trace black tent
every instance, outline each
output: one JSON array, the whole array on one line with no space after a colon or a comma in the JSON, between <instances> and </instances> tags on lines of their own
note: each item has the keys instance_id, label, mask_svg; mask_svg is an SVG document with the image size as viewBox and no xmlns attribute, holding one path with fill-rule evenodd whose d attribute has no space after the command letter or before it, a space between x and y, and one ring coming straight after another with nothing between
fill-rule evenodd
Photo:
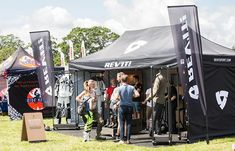
<instances>
[{"instance_id":1,"label":"black tent","mask_svg":"<svg viewBox=\"0 0 235 151\"><path fill-rule=\"evenodd\" d=\"M157 66L176 65L176 54L174 48L173 40L170 26L164 26L162 27L155 27L139 30L131 31L127 31L118 39L112 44L103 50L80 59L74 60L69 63L70 68L82 70L100 70L121 69L140 68L144 68L152 66ZM232 50L215 43L203 37L202 38L202 47L204 55L223 56L235 56L235 52Z\"/></svg>"},{"instance_id":2,"label":"black tent","mask_svg":"<svg viewBox=\"0 0 235 151\"><path fill-rule=\"evenodd\" d=\"M8 113L11 119L20 119L25 112L34 112L43 109L42 102L38 101L39 102L36 101L32 102L32 101L35 97L35 96L34 92L39 90L39 86L37 77L36 73L36 69L38 65L32 56L28 53L21 47L19 47L11 56L0 65L0 72L5 74L7 80L8 94Z\"/></svg>"},{"instance_id":3,"label":"black tent","mask_svg":"<svg viewBox=\"0 0 235 151\"><path fill-rule=\"evenodd\" d=\"M35 70L38 65L35 61L33 57L21 47L19 47L11 56L0 65L0 73L2 73L6 72L12 74L22 72L26 72L28 71Z\"/></svg>"},{"instance_id":4,"label":"black tent","mask_svg":"<svg viewBox=\"0 0 235 151\"><path fill-rule=\"evenodd\" d=\"M97 71L111 70L118 69L141 69L150 67L159 68L163 66L176 66L176 54L174 48L173 40L170 26L164 26L162 27L155 27L139 30L131 31L127 31L118 39L112 44L103 50L80 59L74 60L69 63L70 69L81 70L88 71L86 70ZM207 99L207 109L209 128L209 136L221 136L229 134L235 134L235 82L233 79L235 76L235 51L228 48L224 47L201 36L202 43L203 59L203 65L206 95ZM190 108L188 108L189 123L188 134L188 139L191 141L205 137L206 130L205 125L205 118L202 113L201 107L199 102L188 102Z\"/></svg>"}]
</instances>

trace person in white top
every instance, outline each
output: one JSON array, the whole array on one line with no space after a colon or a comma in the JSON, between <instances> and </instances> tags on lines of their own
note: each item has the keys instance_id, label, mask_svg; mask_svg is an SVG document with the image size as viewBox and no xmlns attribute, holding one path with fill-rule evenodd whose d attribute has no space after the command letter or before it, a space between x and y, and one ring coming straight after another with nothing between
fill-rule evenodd
<instances>
[{"instance_id":1,"label":"person in white top","mask_svg":"<svg viewBox=\"0 0 235 151\"><path fill-rule=\"evenodd\" d=\"M149 130L151 125L150 126L150 121L152 114L153 107L155 106L155 102L152 101L154 100L147 100L147 97L148 99L151 95L151 88L148 88L145 93L146 97L145 101L141 103L143 104L147 104L146 107L146 130Z\"/></svg>"}]
</instances>

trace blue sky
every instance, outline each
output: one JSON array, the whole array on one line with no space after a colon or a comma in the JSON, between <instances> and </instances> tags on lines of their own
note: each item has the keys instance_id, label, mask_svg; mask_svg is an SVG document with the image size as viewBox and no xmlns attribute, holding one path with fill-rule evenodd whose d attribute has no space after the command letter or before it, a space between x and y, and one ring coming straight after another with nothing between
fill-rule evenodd
<instances>
[{"instance_id":1,"label":"blue sky","mask_svg":"<svg viewBox=\"0 0 235 151\"><path fill-rule=\"evenodd\" d=\"M109 12L105 8L103 4L103 0L33 0L35 1L29 0L1 0L2 2L0 6L0 13L5 15L1 15L0 18L3 19L12 18L20 16L29 14L36 10L46 6L55 6L62 7L66 9L72 14L78 17L87 17L96 19L100 21L102 21L110 17ZM217 8L221 6L231 5L235 5L235 0L199 0L195 2L198 7L202 7L206 6L208 9L212 10ZM119 0L120 3L124 4L129 7L133 4L131 2L135 0Z\"/></svg>"},{"instance_id":2,"label":"blue sky","mask_svg":"<svg viewBox=\"0 0 235 151\"><path fill-rule=\"evenodd\" d=\"M0 34L7 34L12 33L27 42L29 41L28 31L47 29L51 31L53 35L59 39L63 37L75 26L88 27L95 25L99 25L106 26L121 35L125 30L130 30L150 27L155 26L168 25L169 23L166 6L170 5L189 4L195 4L198 6L200 23L201 30L203 35L212 40L228 47L235 45L235 0L36 0L1 0L0 11Z\"/></svg>"}]
</instances>

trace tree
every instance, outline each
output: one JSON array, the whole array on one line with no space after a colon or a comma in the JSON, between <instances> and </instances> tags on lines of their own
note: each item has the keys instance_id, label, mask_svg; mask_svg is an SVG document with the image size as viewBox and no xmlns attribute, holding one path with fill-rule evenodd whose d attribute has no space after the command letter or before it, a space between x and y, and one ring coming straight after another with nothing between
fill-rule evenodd
<instances>
[{"instance_id":1,"label":"tree","mask_svg":"<svg viewBox=\"0 0 235 151\"><path fill-rule=\"evenodd\" d=\"M100 50L109 45L119 37L119 35L113 32L109 29L105 27L95 26L94 27L88 28L83 28L77 27L73 28L67 36L63 38L63 42L60 43L59 46L65 55L66 62L68 62L68 58L69 58L68 54L69 50L68 40L70 40L73 42L75 57L75 59L81 57L81 52L80 52L82 40L84 40L86 51L87 54L91 54Z\"/></svg>"},{"instance_id":2,"label":"tree","mask_svg":"<svg viewBox=\"0 0 235 151\"><path fill-rule=\"evenodd\" d=\"M55 66L61 66L61 62L59 48L60 50L58 42L56 41L58 41L55 37L51 36L51 45L52 49L53 61Z\"/></svg>"},{"instance_id":3,"label":"tree","mask_svg":"<svg viewBox=\"0 0 235 151\"><path fill-rule=\"evenodd\" d=\"M22 41L17 37L12 34L8 34L10 35L0 35L0 63L7 59L8 57L14 53L19 46L24 47L24 45L23 41Z\"/></svg>"}]
</instances>

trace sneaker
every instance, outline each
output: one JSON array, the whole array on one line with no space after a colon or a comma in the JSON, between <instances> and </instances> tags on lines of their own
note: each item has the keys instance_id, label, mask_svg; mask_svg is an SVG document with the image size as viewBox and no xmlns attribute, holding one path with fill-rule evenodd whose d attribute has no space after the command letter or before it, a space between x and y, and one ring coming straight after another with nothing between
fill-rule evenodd
<instances>
[{"instance_id":1,"label":"sneaker","mask_svg":"<svg viewBox=\"0 0 235 151\"><path fill-rule=\"evenodd\" d=\"M116 141L120 141L120 137L118 136L116 136Z\"/></svg>"},{"instance_id":2,"label":"sneaker","mask_svg":"<svg viewBox=\"0 0 235 151\"><path fill-rule=\"evenodd\" d=\"M117 143L120 144L124 144L126 143L122 140L121 140Z\"/></svg>"},{"instance_id":3,"label":"sneaker","mask_svg":"<svg viewBox=\"0 0 235 151\"><path fill-rule=\"evenodd\" d=\"M132 144L129 139L128 141L127 139L126 144Z\"/></svg>"}]
</instances>

